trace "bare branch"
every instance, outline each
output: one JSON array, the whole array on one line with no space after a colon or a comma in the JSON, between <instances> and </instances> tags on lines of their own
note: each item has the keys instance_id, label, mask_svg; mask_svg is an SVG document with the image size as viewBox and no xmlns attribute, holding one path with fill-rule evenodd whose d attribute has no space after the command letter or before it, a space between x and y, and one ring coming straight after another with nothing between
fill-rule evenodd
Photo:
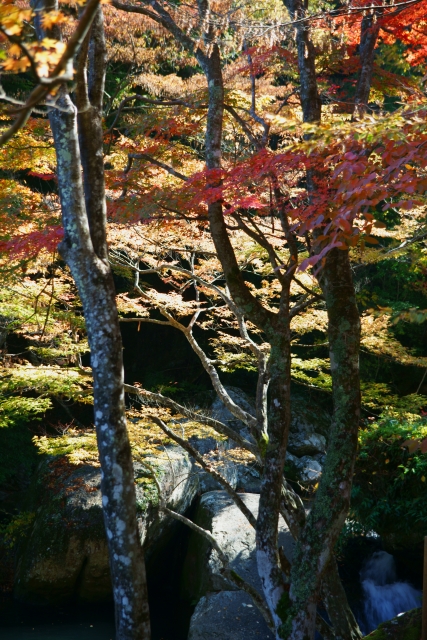
<instances>
[{"instance_id":1,"label":"bare branch","mask_svg":"<svg viewBox=\"0 0 427 640\"><path fill-rule=\"evenodd\" d=\"M161 492L161 488L156 476L154 469L147 462L142 463L148 468L157 488L159 499L159 506L162 511L168 515L186 525L191 529L196 532L209 541L212 547L216 552L223 566L222 574L242 590L248 593L264 618L270 629L274 630L273 620L264 600L260 594L236 572L230 568L228 559L212 534L184 516L175 512L167 507Z\"/></svg>"},{"instance_id":2,"label":"bare branch","mask_svg":"<svg viewBox=\"0 0 427 640\"><path fill-rule=\"evenodd\" d=\"M149 402L153 403L157 403L162 406L167 407L180 414L185 416L194 421L212 428L219 433L231 439L243 448L249 451L259 459L258 448L240 435L237 431L217 420L199 413L181 405L169 398L160 394L152 392L133 386L124 384L124 392L138 396L143 403Z\"/></svg>"},{"instance_id":3,"label":"bare branch","mask_svg":"<svg viewBox=\"0 0 427 640\"><path fill-rule=\"evenodd\" d=\"M189 178L185 176L171 167L171 166L164 163L152 157L151 155L143 153L133 153L128 155L129 158L146 160L151 163L165 170L170 174L178 178L183 181L188 181Z\"/></svg>"},{"instance_id":4,"label":"bare branch","mask_svg":"<svg viewBox=\"0 0 427 640\"><path fill-rule=\"evenodd\" d=\"M224 477L217 471L215 469L211 463L207 462L201 454L186 440L182 438L171 429L159 418L155 416L150 416L153 421L172 439L190 454L196 461L201 466L224 488L233 500L236 505L241 511L253 528L256 529L256 519L238 494Z\"/></svg>"}]
</instances>

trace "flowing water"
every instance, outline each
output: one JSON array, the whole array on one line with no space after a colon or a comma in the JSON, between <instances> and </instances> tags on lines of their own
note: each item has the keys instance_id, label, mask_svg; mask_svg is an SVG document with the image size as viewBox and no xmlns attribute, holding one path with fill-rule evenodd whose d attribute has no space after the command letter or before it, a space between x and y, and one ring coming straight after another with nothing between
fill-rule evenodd
<instances>
[{"instance_id":1,"label":"flowing water","mask_svg":"<svg viewBox=\"0 0 427 640\"><path fill-rule=\"evenodd\" d=\"M379 624L409 610L421 606L422 592L406 582L398 581L396 573L394 557L385 551L377 551L367 560L362 569L360 575L364 598L363 605L363 612L360 618L359 623L362 631L365 635L377 628Z\"/></svg>"}]
</instances>

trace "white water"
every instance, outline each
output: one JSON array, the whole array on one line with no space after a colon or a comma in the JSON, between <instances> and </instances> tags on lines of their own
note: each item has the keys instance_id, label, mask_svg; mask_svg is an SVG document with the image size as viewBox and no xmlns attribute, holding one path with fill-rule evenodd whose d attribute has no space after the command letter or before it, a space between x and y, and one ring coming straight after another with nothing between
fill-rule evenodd
<instances>
[{"instance_id":1,"label":"white water","mask_svg":"<svg viewBox=\"0 0 427 640\"><path fill-rule=\"evenodd\" d=\"M376 551L362 568L360 575L364 596L363 616L360 625L365 635L377 628L379 624L411 609L421 606L422 592L416 589L409 583L397 581L395 565L393 556L384 551Z\"/></svg>"}]
</instances>

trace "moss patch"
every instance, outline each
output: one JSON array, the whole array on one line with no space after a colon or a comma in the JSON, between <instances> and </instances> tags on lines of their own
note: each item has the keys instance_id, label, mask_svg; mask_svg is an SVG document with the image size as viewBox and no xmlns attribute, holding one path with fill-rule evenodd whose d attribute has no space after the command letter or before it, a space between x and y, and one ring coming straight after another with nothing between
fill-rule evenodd
<instances>
[{"instance_id":1,"label":"moss patch","mask_svg":"<svg viewBox=\"0 0 427 640\"><path fill-rule=\"evenodd\" d=\"M421 608L417 608L405 613L389 621L383 623L366 637L372 640L420 640L421 634L421 626L422 622L421 615Z\"/></svg>"}]
</instances>

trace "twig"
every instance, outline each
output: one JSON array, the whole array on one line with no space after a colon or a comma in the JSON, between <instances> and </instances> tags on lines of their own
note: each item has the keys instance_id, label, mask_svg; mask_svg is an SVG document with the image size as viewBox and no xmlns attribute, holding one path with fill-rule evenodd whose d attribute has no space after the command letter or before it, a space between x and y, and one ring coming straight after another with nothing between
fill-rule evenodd
<instances>
[{"instance_id":1,"label":"twig","mask_svg":"<svg viewBox=\"0 0 427 640\"><path fill-rule=\"evenodd\" d=\"M274 631L274 625L272 617L261 595L236 572L230 568L228 559L212 534L184 516L175 512L167 507L161 492L161 488L153 468L147 462L141 463L148 468L155 483L158 493L160 509L168 515L184 524L208 540L211 545L216 552L223 566L222 574L242 590L248 593L264 618L270 629Z\"/></svg>"},{"instance_id":2,"label":"twig","mask_svg":"<svg viewBox=\"0 0 427 640\"><path fill-rule=\"evenodd\" d=\"M161 419L153 415L150 418L172 439L176 442L184 449L224 488L233 500L236 505L241 511L253 528L256 529L256 519L252 513L238 494L221 474L215 470L211 463L206 462L204 458L186 439L182 438L167 426Z\"/></svg>"},{"instance_id":3,"label":"twig","mask_svg":"<svg viewBox=\"0 0 427 640\"><path fill-rule=\"evenodd\" d=\"M124 392L138 396L144 402L150 401L155 402L162 406L167 407L178 413L183 415L201 424L209 426L219 433L231 439L237 443L243 448L251 452L258 458L259 455L257 447L245 439L236 431L219 421L191 410L177 403L171 399L165 396L129 385L124 384Z\"/></svg>"}]
</instances>

